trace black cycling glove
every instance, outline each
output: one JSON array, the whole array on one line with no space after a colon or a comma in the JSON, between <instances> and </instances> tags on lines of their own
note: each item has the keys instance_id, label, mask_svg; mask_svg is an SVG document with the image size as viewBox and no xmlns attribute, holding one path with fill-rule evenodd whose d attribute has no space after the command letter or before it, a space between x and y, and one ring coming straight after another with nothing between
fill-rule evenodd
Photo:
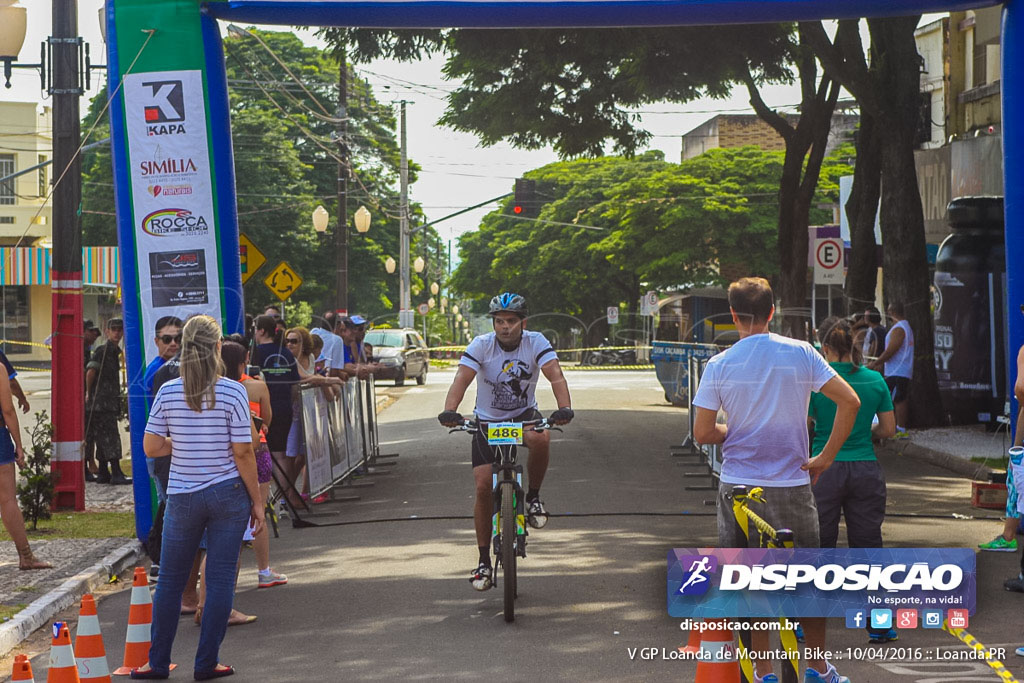
<instances>
[{"instance_id":1,"label":"black cycling glove","mask_svg":"<svg viewBox=\"0 0 1024 683\"><path fill-rule=\"evenodd\" d=\"M441 424L445 426L454 426L463 423L464 419L460 412L447 410L438 415L438 419Z\"/></svg>"},{"instance_id":2,"label":"black cycling glove","mask_svg":"<svg viewBox=\"0 0 1024 683\"><path fill-rule=\"evenodd\" d=\"M565 407L567 408L560 408L549 415L548 421L557 425L570 423L574 417L574 412L571 408Z\"/></svg>"}]
</instances>

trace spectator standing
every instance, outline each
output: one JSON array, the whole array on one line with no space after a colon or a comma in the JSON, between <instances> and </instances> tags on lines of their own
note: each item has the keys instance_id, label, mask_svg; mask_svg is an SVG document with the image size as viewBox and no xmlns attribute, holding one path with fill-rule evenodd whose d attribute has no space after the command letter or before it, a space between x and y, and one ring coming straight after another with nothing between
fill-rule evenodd
<instances>
[{"instance_id":1,"label":"spectator standing","mask_svg":"<svg viewBox=\"0 0 1024 683\"><path fill-rule=\"evenodd\" d=\"M87 319L83 321L84 362L87 366L92 354L92 348L101 333L99 329L92 320Z\"/></svg>"},{"instance_id":2,"label":"spectator standing","mask_svg":"<svg viewBox=\"0 0 1024 683\"><path fill-rule=\"evenodd\" d=\"M719 546L725 548L746 547L747 538L734 519L729 493L734 485L764 487L766 504L755 509L772 527L793 529L796 547L819 547L818 517L811 485L831 466L855 421L860 402L855 392L808 343L771 334L767 328L774 313L772 289L763 278L744 278L729 285L728 297L732 318L741 339L709 361L693 401L696 410L694 436L701 444L723 444L723 460L718 498L718 524ZM821 392L838 405L832 431L823 449L810 459L806 419L811 392ZM828 662L821 658L808 660L805 681L849 682ZM808 648L825 649L826 623L823 618L802 619ZM769 652L767 631L752 632L753 651ZM771 660L760 660L754 681L762 681L771 674ZM727 424L716 422L720 408L728 414Z\"/></svg>"},{"instance_id":3,"label":"spectator standing","mask_svg":"<svg viewBox=\"0 0 1024 683\"><path fill-rule=\"evenodd\" d=\"M981 550L999 552L1016 552L1018 547L1016 536L1020 523L1021 514L1018 510L1019 494L1015 472L1012 463L1007 469L1007 499L1004 522L1002 533L989 542L983 543L978 546ZM1019 406L1014 435L1013 446L1017 447L1024 446L1024 346L1018 351L1017 362L1017 375L1014 387L1014 392ZM1022 572L1024 572L1024 557L1022 557ZM1024 582L1021 587L1024 592Z\"/></svg>"},{"instance_id":4,"label":"spectator standing","mask_svg":"<svg viewBox=\"0 0 1024 683\"><path fill-rule=\"evenodd\" d=\"M268 446L274 461L287 478L286 494L290 503L295 507L304 507L302 500L294 486L299 473L294 458L287 458L287 442L293 415L293 399L300 379L295 357L282 343L282 339L276 336L277 326L275 319L267 315L261 315L254 320L254 340L256 345L251 362L259 366L270 393L270 401L274 417L267 434Z\"/></svg>"},{"instance_id":5,"label":"spectator standing","mask_svg":"<svg viewBox=\"0 0 1024 683\"><path fill-rule=\"evenodd\" d=\"M153 386L156 373L166 362L177 355L180 349L182 320L173 316L164 316L157 321L155 327L155 341L158 353L156 357L146 368L144 376L144 385L150 404L155 397ZM159 502L163 502L166 497L166 476L162 477L157 473L157 466L162 460L147 458L147 466L148 472L154 484Z\"/></svg>"},{"instance_id":6,"label":"spectator standing","mask_svg":"<svg viewBox=\"0 0 1024 683\"><path fill-rule=\"evenodd\" d=\"M184 326L181 354L181 377L164 384L157 393L144 436L144 448L148 457L171 457L171 467L161 555L162 565L154 599L149 662L131 673L132 679L165 679L169 677L170 655L180 614L182 595L190 567L205 533L207 542L205 613L196 654L194 679L206 680L231 674L234 670L218 663L218 652L226 630L233 597L237 565L243 534L250 518L257 534L264 529L264 512L260 501L247 392L239 383L222 376L224 366L220 358L220 327L212 317L201 315L190 318Z\"/></svg>"},{"instance_id":7,"label":"spectator standing","mask_svg":"<svg viewBox=\"0 0 1024 683\"><path fill-rule=\"evenodd\" d=\"M121 438L118 422L121 410L120 368L121 362L121 350L119 345L123 336L123 321L119 318L111 318L106 325L106 342L95 351L87 366L86 381L86 428L87 440L95 444L98 465L97 482L121 485L132 483L121 471L120 462L122 455Z\"/></svg>"},{"instance_id":8,"label":"spectator standing","mask_svg":"<svg viewBox=\"0 0 1024 683\"><path fill-rule=\"evenodd\" d=\"M323 344L323 348L316 360L324 360L324 366L329 375L343 379L347 379L347 375L344 371L345 358L343 341L339 334L343 328L341 317L332 311L327 311L320 326L311 331L312 335L321 339Z\"/></svg>"},{"instance_id":9,"label":"spectator standing","mask_svg":"<svg viewBox=\"0 0 1024 683\"><path fill-rule=\"evenodd\" d=\"M861 366L861 352L854 344L853 332L846 321L833 317L823 321L818 332L823 354L831 366L854 390L861 402L852 431L840 449L832 466L823 472L813 487L820 528L820 544L822 548L836 548L838 539L840 516L845 519L849 548L881 548L883 544L881 529L885 514L887 497L884 473L875 453L872 438L890 438L896 430L892 401L884 378L877 372ZM836 414L836 404L822 393L812 393L808 416L813 433L811 452L822 452L831 434ZM876 644L897 640L896 629L873 629L868 627L870 642ZM877 414L877 424L872 424Z\"/></svg>"},{"instance_id":10,"label":"spectator standing","mask_svg":"<svg viewBox=\"0 0 1024 683\"><path fill-rule=\"evenodd\" d=\"M85 319L83 323L84 364L85 372L88 373L88 365L92 356L92 347L100 335L100 330L91 319ZM95 444L86 435L84 446L85 476L85 482L96 481L95 473L98 469L95 458ZM52 334L49 340L46 344L50 345L52 341ZM86 424L88 424L88 411L86 411Z\"/></svg>"},{"instance_id":11,"label":"spectator standing","mask_svg":"<svg viewBox=\"0 0 1024 683\"><path fill-rule=\"evenodd\" d=\"M863 315L862 320L864 324L864 335L861 347L861 353L864 358L874 359L878 357L885 348L885 338L888 330L881 324L881 315L879 311L876 307L872 306L866 309Z\"/></svg>"},{"instance_id":12,"label":"spectator standing","mask_svg":"<svg viewBox=\"0 0 1024 683\"><path fill-rule=\"evenodd\" d=\"M911 380L913 375L914 349L914 334L904 315L904 308L901 302L891 302L887 308L887 315L893 323L886 335L884 351L868 366L873 370L882 371L891 394L895 412L896 428L895 439L904 439L909 437L906 428L908 424L908 400Z\"/></svg>"},{"instance_id":13,"label":"spectator standing","mask_svg":"<svg viewBox=\"0 0 1024 683\"><path fill-rule=\"evenodd\" d=\"M53 567L49 563L38 560L34 555L30 547L17 497L15 465L23 469L25 462L18 417L14 407L11 389L11 380L4 374L0 372L0 409L3 419L0 429L0 518L9 536L14 542L18 554L20 570L46 569Z\"/></svg>"}]
</instances>

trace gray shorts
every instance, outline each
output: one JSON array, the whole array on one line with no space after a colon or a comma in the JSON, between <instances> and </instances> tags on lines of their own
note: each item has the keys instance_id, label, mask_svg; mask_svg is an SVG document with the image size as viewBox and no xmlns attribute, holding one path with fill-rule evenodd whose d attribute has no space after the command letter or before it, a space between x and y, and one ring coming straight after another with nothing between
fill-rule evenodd
<instances>
[{"instance_id":1,"label":"gray shorts","mask_svg":"<svg viewBox=\"0 0 1024 683\"><path fill-rule=\"evenodd\" d=\"M819 519L814 497L810 484L792 487L763 487L766 504L748 501L748 507L776 530L785 528L794 532L794 546L799 547L820 548ZM732 500L726 497L736 485L722 482L719 487L717 502L717 523L720 548L759 547L759 532L751 523L749 543L737 522L732 508ZM747 486L748 490L755 487Z\"/></svg>"}]
</instances>

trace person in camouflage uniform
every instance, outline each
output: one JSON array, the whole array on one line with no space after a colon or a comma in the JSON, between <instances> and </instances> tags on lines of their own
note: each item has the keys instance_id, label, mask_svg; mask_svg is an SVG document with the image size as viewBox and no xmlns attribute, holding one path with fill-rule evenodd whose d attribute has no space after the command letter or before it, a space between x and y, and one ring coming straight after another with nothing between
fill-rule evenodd
<instances>
[{"instance_id":1,"label":"person in camouflage uniform","mask_svg":"<svg viewBox=\"0 0 1024 683\"><path fill-rule=\"evenodd\" d=\"M123 473L120 467L122 452L118 418L121 412L120 369L121 350L119 344L123 336L123 321L119 318L111 318L105 326L106 342L95 350L87 365L86 384L86 439L95 445L99 470L97 476L97 483L126 484L132 483Z\"/></svg>"}]
</instances>

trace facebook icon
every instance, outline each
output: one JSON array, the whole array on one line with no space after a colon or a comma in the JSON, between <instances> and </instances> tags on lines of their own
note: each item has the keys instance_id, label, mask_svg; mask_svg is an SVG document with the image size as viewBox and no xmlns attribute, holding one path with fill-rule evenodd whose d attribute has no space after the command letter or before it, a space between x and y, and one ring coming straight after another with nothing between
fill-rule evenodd
<instances>
[{"instance_id":1,"label":"facebook icon","mask_svg":"<svg viewBox=\"0 0 1024 683\"><path fill-rule=\"evenodd\" d=\"M866 625L866 612L862 609L848 609L846 612L846 628L864 628Z\"/></svg>"}]
</instances>

